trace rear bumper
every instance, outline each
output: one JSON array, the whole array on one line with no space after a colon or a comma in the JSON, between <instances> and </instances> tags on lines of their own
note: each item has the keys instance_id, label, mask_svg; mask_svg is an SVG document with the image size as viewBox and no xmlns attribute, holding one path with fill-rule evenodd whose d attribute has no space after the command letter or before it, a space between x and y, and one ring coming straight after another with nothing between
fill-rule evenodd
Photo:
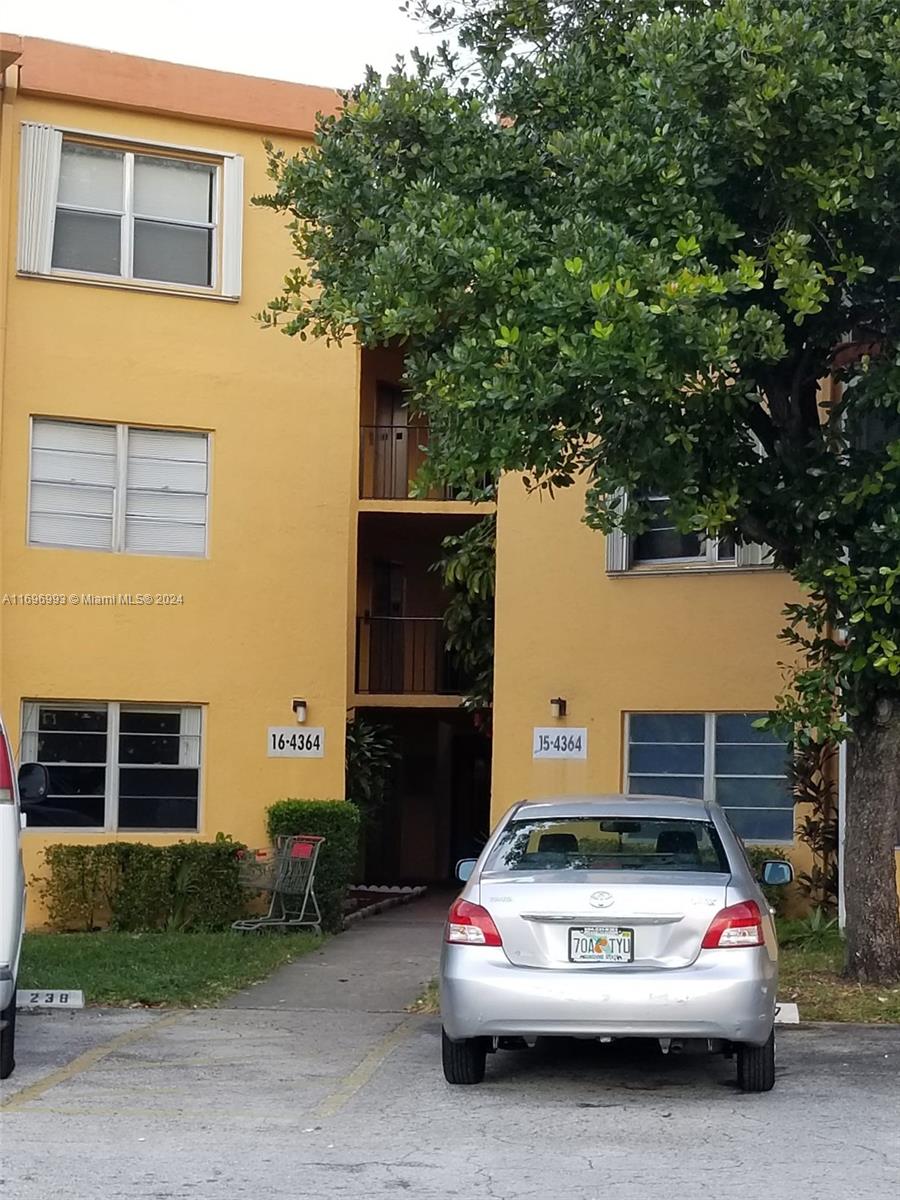
<instances>
[{"instance_id":1,"label":"rear bumper","mask_svg":"<svg viewBox=\"0 0 900 1200\"><path fill-rule=\"evenodd\" d=\"M4 1012L11 1002L15 997L15 981L10 968L6 967L0 967L0 1013Z\"/></svg>"},{"instance_id":2,"label":"rear bumper","mask_svg":"<svg viewBox=\"0 0 900 1200\"><path fill-rule=\"evenodd\" d=\"M511 965L501 949L444 944L440 982L442 1021L451 1040L480 1036L552 1035L569 1036L695 1037L761 1044L767 1039L773 1025L778 966L765 947L703 951L690 967L654 971L580 970L530 968Z\"/></svg>"}]
</instances>

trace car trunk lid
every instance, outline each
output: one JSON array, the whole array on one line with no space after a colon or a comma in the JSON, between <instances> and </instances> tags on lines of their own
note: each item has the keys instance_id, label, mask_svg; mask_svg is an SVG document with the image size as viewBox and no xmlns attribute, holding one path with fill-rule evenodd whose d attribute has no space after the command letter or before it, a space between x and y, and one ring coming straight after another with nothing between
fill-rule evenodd
<instances>
[{"instance_id":1,"label":"car trunk lid","mask_svg":"<svg viewBox=\"0 0 900 1200\"><path fill-rule=\"evenodd\" d=\"M489 911L502 937L504 951L512 963L527 967L603 970L669 969L688 966L698 955L703 937L716 913L725 906L730 875L700 871L576 871L567 869L527 874L520 871L483 876L480 883L480 903ZM626 963L573 962L570 957L570 930L599 928L633 930L633 961Z\"/></svg>"}]
</instances>

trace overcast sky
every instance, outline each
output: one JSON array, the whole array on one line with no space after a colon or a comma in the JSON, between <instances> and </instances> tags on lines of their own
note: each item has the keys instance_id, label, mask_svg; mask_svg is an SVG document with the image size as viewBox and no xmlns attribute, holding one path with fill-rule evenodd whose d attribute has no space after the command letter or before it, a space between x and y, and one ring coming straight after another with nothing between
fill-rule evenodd
<instances>
[{"instance_id":1,"label":"overcast sky","mask_svg":"<svg viewBox=\"0 0 900 1200\"><path fill-rule=\"evenodd\" d=\"M368 63L384 72L392 65L395 56L415 45L433 45L435 40L399 11L400 0L265 0L154 0L149 5L127 0L1 0L0 27L5 32L35 36L187 64L326 86L346 87L360 81Z\"/></svg>"}]
</instances>

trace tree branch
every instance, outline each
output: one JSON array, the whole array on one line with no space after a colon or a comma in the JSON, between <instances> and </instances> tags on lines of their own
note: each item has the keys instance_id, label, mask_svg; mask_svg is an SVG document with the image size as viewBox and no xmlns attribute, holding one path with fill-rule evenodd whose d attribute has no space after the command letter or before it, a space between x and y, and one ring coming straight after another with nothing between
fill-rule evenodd
<instances>
[{"instance_id":1,"label":"tree branch","mask_svg":"<svg viewBox=\"0 0 900 1200\"><path fill-rule=\"evenodd\" d=\"M791 389L791 409L790 420L791 432L800 435L818 430L820 423L818 403L818 388L819 374L813 367L816 349L807 341L794 371Z\"/></svg>"},{"instance_id":2,"label":"tree branch","mask_svg":"<svg viewBox=\"0 0 900 1200\"><path fill-rule=\"evenodd\" d=\"M770 416L760 405L756 404L750 410L748 418L748 424L763 446L768 456L774 457L776 445L776 431Z\"/></svg>"}]
</instances>

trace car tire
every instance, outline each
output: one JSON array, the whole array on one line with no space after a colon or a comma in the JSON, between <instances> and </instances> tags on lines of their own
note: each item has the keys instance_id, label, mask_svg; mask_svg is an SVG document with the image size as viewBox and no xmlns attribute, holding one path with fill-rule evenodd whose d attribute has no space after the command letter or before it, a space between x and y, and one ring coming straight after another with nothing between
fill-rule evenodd
<instances>
[{"instance_id":1,"label":"car tire","mask_svg":"<svg viewBox=\"0 0 900 1200\"><path fill-rule=\"evenodd\" d=\"M770 1091L775 1084L775 1035L773 1029L765 1043L761 1046L742 1044L737 1045L737 1073L738 1085L743 1092L758 1093Z\"/></svg>"},{"instance_id":2,"label":"car tire","mask_svg":"<svg viewBox=\"0 0 900 1200\"><path fill-rule=\"evenodd\" d=\"M447 1082L456 1085L468 1085L480 1083L484 1079L488 1038L473 1038L456 1041L451 1040L442 1029L442 1062L444 1075Z\"/></svg>"},{"instance_id":3,"label":"car tire","mask_svg":"<svg viewBox=\"0 0 900 1200\"><path fill-rule=\"evenodd\" d=\"M8 1078L13 1072L15 1065L14 1051L16 1019L16 992L14 986L11 1000L7 1008L0 1013L0 1021L5 1022L4 1028L0 1032L0 1080Z\"/></svg>"}]
</instances>

